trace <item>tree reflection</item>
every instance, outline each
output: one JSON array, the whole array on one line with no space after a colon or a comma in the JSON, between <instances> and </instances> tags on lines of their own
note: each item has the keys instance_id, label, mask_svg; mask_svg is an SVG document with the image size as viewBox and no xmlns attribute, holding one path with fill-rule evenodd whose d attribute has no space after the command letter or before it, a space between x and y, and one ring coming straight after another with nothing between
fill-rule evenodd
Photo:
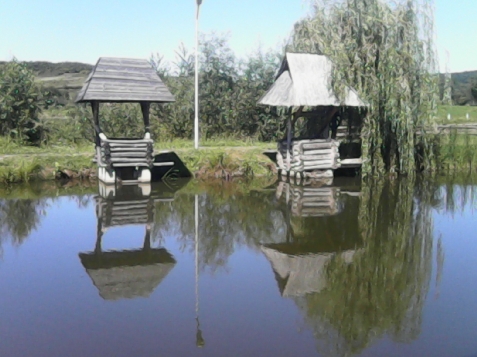
<instances>
[{"instance_id":1,"label":"tree reflection","mask_svg":"<svg viewBox=\"0 0 477 357\"><path fill-rule=\"evenodd\" d=\"M226 267L229 256L233 254L236 248L244 245L257 250L261 242L281 241L285 233L285 223L280 214L275 208L275 200L273 191L265 193L255 191L241 192L237 185L226 183L221 185L207 187L206 191L198 195L199 207L199 235L200 239L199 252L201 269L209 269L213 271ZM182 244L182 248L192 252L194 248L195 227L194 216L194 195L184 194L178 192L173 202L156 204L155 224L153 234L156 239L163 239L167 236L175 236Z\"/></svg>"},{"instance_id":2,"label":"tree reflection","mask_svg":"<svg viewBox=\"0 0 477 357\"><path fill-rule=\"evenodd\" d=\"M17 246L21 245L30 234L39 227L42 217L46 215L46 209L48 208L48 204L45 199L34 200L28 199L9 199L5 200L0 200L0 253L4 244L10 239L11 244Z\"/></svg>"},{"instance_id":3,"label":"tree reflection","mask_svg":"<svg viewBox=\"0 0 477 357\"><path fill-rule=\"evenodd\" d=\"M58 182L31 183L33 184L8 186L0 187L0 220L0 254L4 244L8 242L13 245L20 246L33 232L39 228L42 220L46 215L51 203L56 201L62 196L66 196L75 202L78 208L85 208L90 205L92 196L90 194L92 190L91 184L85 184L81 182L71 183L65 186L61 186Z\"/></svg>"},{"instance_id":4,"label":"tree reflection","mask_svg":"<svg viewBox=\"0 0 477 357\"><path fill-rule=\"evenodd\" d=\"M372 182L363 188L358 210L346 207L342 216L308 222L304 221L301 227L303 239L309 239L314 236L321 241L335 238L338 242L349 236L357 237L353 255L335 254L323 267L326 284L321 290L293 297L295 302L304 315L306 323L311 327L315 335L319 352L326 356L343 356L358 353L364 349L374 340L385 334L399 341L407 342L417 337L420 331L422 308L428 290L431 273L433 230L431 208L427 202L414 200L414 184L406 181L380 183ZM350 217L353 213L358 218L354 221Z\"/></svg>"}]
</instances>

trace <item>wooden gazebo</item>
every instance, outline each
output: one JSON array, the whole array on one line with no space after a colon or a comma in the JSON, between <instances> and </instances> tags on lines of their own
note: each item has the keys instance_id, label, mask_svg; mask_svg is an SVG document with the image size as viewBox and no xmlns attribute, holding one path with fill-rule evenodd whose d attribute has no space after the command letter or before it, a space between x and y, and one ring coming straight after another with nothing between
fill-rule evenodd
<instances>
[{"instance_id":1,"label":"wooden gazebo","mask_svg":"<svg viewBox=\"0 0 477 357\"><path fill-rule=\"evenodd\" d=\"M313 54L295 53L286 53L274 83L259 101L261 105L279 106L293 108L294 112L288 119L287 125L286 138L278 143L278 149L276 159L277 165L282 174L318 178L333 176L333 170L341 167L339 152L339 141L330 137L330 127L334 127L335 132L333 136L336 136L336 127L334 122L342 108L352 108L367 107L366 103L358 97L357 93L351 88L346 89L345 98L342 102L336 96L331 87L332 62L325 56ZM301 137L293 138L294 128L297 120L302 117L307 118L306 131Z\"/></svg>"},{"instance_id":2,"label":"wooden gazebo","mask_svg":"<svg viewBox=\"0 0 477 357\"><path fill-rule=\"evenodd\" d=\"M153 141L150 135L149 113L151 103L165 103L175 101L174 97L162 81L152 66L147 60L139 59L109 58L102 57L98 61L83 86L76 99L77 103L90 102L92 107L96 137L96 161L98 165L98 178L106 184L114 184L119 177L124 181L151 182L151 169L154 165L153 150ZM108 138L101 129L99 118L99 109L100 103L140 103L145 129L144 137L135 139L123 138Z\"/></svg>"}]
</instances>

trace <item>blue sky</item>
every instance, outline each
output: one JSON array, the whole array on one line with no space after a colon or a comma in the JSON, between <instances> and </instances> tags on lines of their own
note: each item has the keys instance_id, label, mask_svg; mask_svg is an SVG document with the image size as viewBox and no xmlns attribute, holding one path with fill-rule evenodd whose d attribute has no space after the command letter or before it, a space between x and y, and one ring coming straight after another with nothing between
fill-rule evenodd
<instances>
[{"instance_id":1,"label":"blue sky","mask_svg":"<svg viewBox=\"0 0 477 357\"><path fill-rule=\"evenodd\" d=\"M136 0L132 1L116 0L85 0L81 1L61 0L0 0L0 60L9 60L13 56L26 61L42 60L55 62L70 61L93 63L102 56L149 58L152 53L159 52L171 60L180 42L184 42L187 48L193 49L194 40L195 0ZM201 32L230 33L230 45L237 55L244 55L257 48L260 43L265 48L279 46L289 35L295 22L308 12L309 7L304 0L204 0L201 9ZM449 54L449 67L451 71L477 70L477 47L474 42L477 37L477 0L436 0L437 47L439 51L441 68L445 66L446 50Z\"/></svg>"}]
</instances>

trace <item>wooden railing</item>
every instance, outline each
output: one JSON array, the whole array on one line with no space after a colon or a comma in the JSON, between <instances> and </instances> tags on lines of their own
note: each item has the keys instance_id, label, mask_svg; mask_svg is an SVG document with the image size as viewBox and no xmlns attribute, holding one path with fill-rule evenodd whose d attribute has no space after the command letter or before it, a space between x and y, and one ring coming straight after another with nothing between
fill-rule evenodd
<instances>
[{"instance_id":1,"label":"wooden railing","mask_svg":"<svg viewBox=\"0 0 477 357\"><path fill-rule=\"evenodd\" d=\"M301 172L305 171L322 170L336 169L340 167L338 146L339 148L339 142L335 140L319 139L311 139L309 140L293 140L292 142L290 156L290 164L288 168L287 153L287 145L285 140L278 143L277 163L279 168L283 170Z\"/></svg>"},{"instance_id":2,"label":"wooden railing","mask_svg":"<svg viewBox=\"0 0 477 357\"><path fill-rule=\"evenodd\" d=\"M98 162L101 166L105 166L109 168L116 167L152 167L153 163L153 140L148 138L140 139L108 139L103 133L100 137L99 159Z\"/></svg>"}]
</instances>

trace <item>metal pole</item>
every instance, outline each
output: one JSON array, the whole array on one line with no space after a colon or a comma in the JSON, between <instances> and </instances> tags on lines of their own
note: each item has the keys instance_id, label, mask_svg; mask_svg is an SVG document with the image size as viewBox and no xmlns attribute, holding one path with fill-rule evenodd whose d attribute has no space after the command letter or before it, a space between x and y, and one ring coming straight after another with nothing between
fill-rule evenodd
<instances>
[{"instance_id":1,"label":"metal pole","mask_svg":"<svg viewBox=\"0 0 477 357\"><path fill-rule=\"evenodd\" d=\"M199 313L199 199L198 195L195 195L195 294L196 300L195 304L196 318L197 329L196 334L196 347L202 347L205 345L205 341L202 336L202 332L200 328Z\"/></svg>"},{"instance_id":2,"label":"metal pole","mask_svg":"<svg viewBox=\"0 0 477 357\"><path fill-rule=\"evenodd\" d=\"M195 58L195 107L194 130L194 137L195 149L199 149L199 104L198 99L199 71L198 64L199 42L199 13L200 5L198 1L197 5L196 22L196 35Z\"/></svg>"},{"instance_id":3,"label":"metal pole","mask_svg":"<svg viewBox=\"0 0 477 357\"><path fill-rule=\"evenodd\" d=\"M199 212L198 195L195 195L195 251L195 284L196 306L196 318L198 318L199 308L199 285L198 287L199 281L199 241L198 237L199 221Z\"/></svg>"}]
</instances>

